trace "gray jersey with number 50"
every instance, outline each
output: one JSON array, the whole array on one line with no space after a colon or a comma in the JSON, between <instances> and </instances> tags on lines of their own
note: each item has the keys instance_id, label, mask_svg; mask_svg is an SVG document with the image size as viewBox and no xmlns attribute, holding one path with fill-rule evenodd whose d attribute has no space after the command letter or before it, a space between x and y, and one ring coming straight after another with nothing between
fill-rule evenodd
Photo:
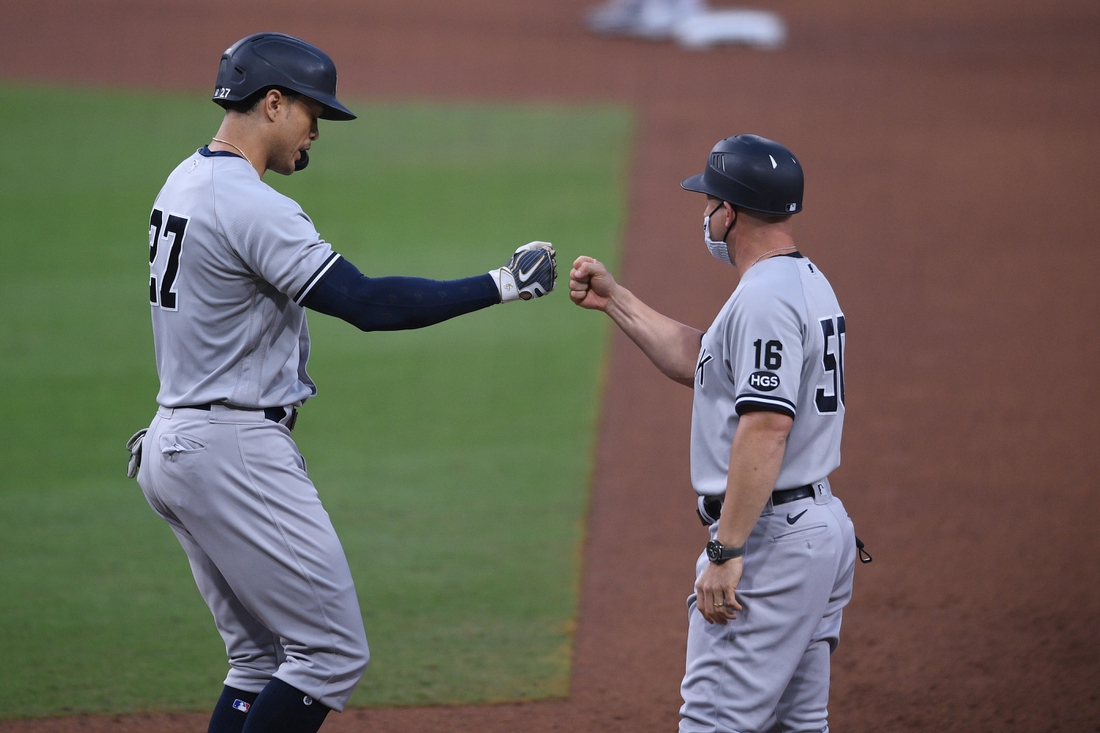
<instances>
[{"instance_id":1,"label":"gray jersey with number 50","mask_svg":"<svg viewBox=\"0 0 1100 733\"><path fill-rule=\"evenodd\" d=\"M731 445L741 414L768 409L794 418L775 489L791 489L823 479L840 465L840 447L844 413L843 354L846 322L829 282L811 261L797 253L764 260L749 268L703 338L695 375L691 439L691 476L695 492L704 495L722 495L726 489Z\"/></svg>"},{"instance_id":2,"label":"gray jersey with number 50","mask_svg":"<svg viewBox=\"0 0 1100 733\"><path fill-rule=\"evenodd\" d=\"M157 400L165 408L222 402L241 407L262 408L300 404L317 392L306 371L310 343L302 300L338 257L297 203L264 184L250 164L238 156L202 148L173 170L156 199L150 218L150 297L157 367L161 385Z\"/></svg>"}]
</instances>

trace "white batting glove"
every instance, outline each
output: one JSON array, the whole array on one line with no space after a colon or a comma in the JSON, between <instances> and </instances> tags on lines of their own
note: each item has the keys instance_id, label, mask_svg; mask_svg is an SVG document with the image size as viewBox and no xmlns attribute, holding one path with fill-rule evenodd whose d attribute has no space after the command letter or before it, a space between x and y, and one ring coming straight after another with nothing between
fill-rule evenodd
<instances>
[{"instance_id":1,"label":"white batting glove","mask_svg":"<svg viewBox=\"0 0 1100 733\"><path fill-rule=\"evenodd\" d=\"M142 455L143 441L148 429L141 429L133 435L127 443L126 447L130 454L127 470L127 476L132 479L137 477L141 463Z\"/></svg>"},{"instance_id":2,"label":"white batting glove","mask_svg":"<svg viewBox=\"0 0 1100 733\"><path fill-rule=\"evenodd\" d=\"M554 289L557 275L556 262L556 253L551 243L536 241L519 247L505 267L489 272L497 286L501 297L501 302L509 302L517 300L528 300L546 295Z\"/></svg>"}]
</instances>

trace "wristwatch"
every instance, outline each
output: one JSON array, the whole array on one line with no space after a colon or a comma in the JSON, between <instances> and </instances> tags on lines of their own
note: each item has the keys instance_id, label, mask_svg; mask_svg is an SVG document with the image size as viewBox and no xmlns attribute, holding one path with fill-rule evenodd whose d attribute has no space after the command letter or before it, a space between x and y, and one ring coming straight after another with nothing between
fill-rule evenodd
<instances>
[{"instance_id":1,"label":"wristwatch","mask_svg":"<svg viewBox=\"0 0 1100 733\"><path fill-rule=\"evenodd\" d=\"M712 563L721 564L731 559L743 556L745 549L744 545L736 547L726 547L716 540L710 540L706 546L706 551L708 558Z\"/></svg>"}]
</instances>

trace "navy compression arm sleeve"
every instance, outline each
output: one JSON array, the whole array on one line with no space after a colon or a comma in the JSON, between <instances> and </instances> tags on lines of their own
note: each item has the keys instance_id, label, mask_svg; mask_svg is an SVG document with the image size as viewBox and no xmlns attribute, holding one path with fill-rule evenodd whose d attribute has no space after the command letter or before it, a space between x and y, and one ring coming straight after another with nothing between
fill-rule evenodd
<instances>
[{"instance_id":1,"label":"navy compression arm sleeve","mask_svg":"<svg viewBox=\"0 0 1100 733\"><path fill-rule=\"evenodd\" d=\"M386 331L421 328L499 303L501 296L490 274L456 280L444 281L407 277L391 277L369 278L361 274L357 267L340 257L303 300L302 305L316 311L342 319L364 331Z\"/></svg>"}]
</instances>

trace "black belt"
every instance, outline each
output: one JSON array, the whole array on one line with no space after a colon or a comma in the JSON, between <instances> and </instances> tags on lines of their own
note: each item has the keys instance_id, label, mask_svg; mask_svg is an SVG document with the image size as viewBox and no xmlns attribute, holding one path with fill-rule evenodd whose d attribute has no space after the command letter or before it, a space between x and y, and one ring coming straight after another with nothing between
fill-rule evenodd
<instances>
[{"instance_id":1,"label":"black belt","mask_svg":"<svg viewBox=\"0 0 1100 733\"><path fill-rule=\"evenodd\" d=\"M297 409L291 408L288 419L288 412L286 408L282 407L273 407L271 408L263 408L264 415L267 420L285 425L289 430L293 430L297 417ZM249 410L253 408L247 408L239 407L222 403L208 403L200 405L189 405L176 409L196 409L206 411L210 411L213 404L217 404L230 409Z\"/></svg>"},{"instance_id":2,"label":"black belt","mask_svg":"<svg viewBox=\"0 0 1100 733\"><path fill-rule=\"evenodd\" d=\"M771 497L773 506L781 505L805 498L814 497L816 492L812 485L805 486L784 490L777 490L773 492ZM724 498L717 496L710 496L703 499L703 509L698 512L700 519L705 526L709 526L719 519ZM704 511L708 516L704 516Z\"/></svg>"},{"instance_id":3,"label":"black belt","mask_svg":"<svg viewBox=\"0 0 1100 733\"><path fill-rule=\"evenodd\" d=\"M723 497L713 496L705 496L702 502L702 507L697 510L698 515L704 526L711 526L719 520L723 501ZM792 489L774 491L771 496L773 507L804 498L809 498L815 496L815 491L812 484ZM865 548L865 544L858 537L854 537L859 561L864 564L872 562L872 557Z\"/></svg>"}]
</instances>

